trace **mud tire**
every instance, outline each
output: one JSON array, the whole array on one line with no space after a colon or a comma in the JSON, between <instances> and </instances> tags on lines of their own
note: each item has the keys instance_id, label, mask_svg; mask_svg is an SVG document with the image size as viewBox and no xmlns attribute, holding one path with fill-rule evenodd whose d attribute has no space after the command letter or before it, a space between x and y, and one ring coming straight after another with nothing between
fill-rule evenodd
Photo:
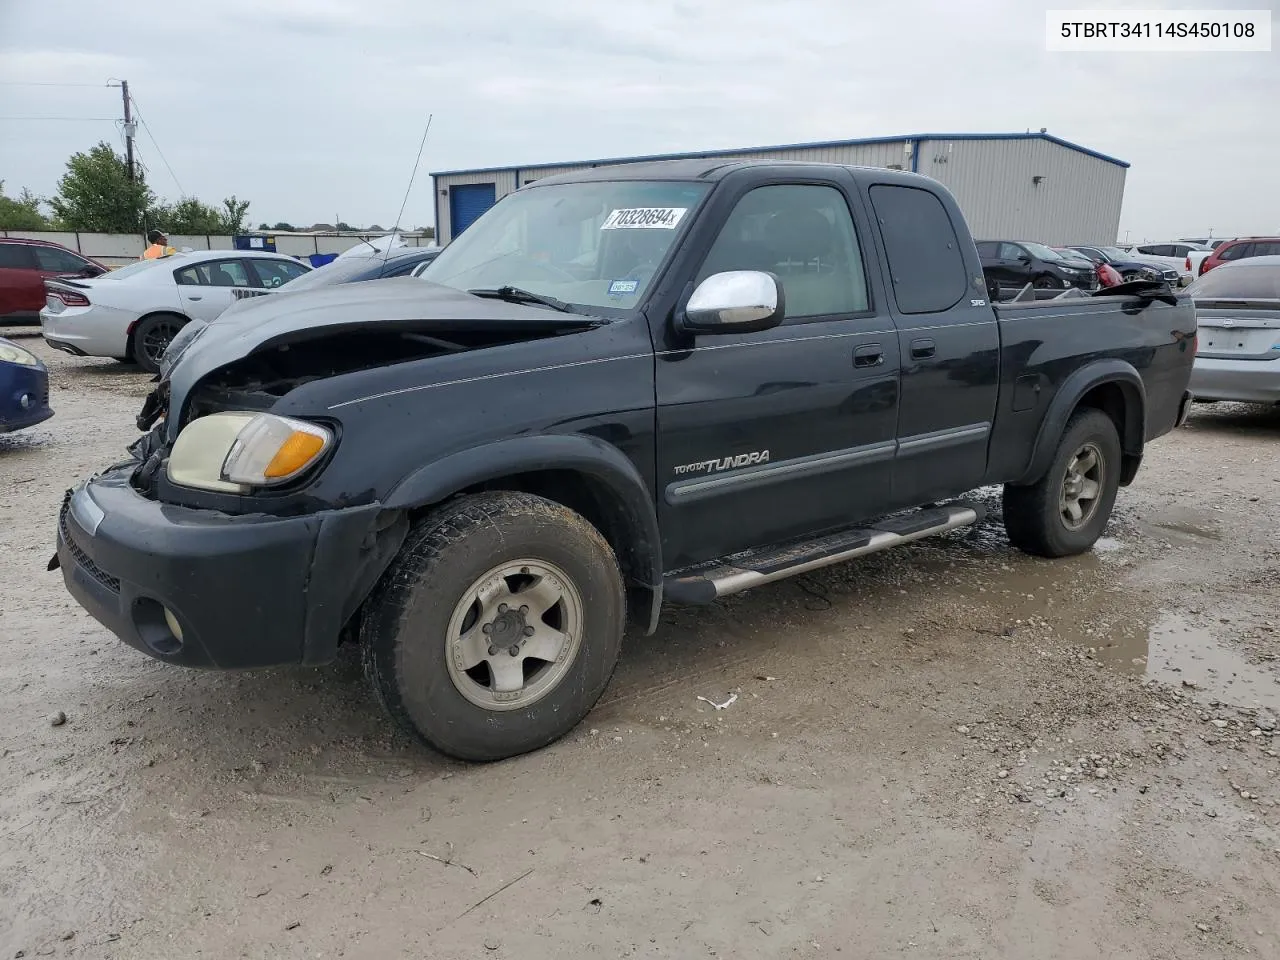
<instances>
[{"instance_id":1,"label":"mud tire","mask_svg":"<svg viewBox=\"0 0 1280 960\"><path fill-rule=\"evenodd\" d=\"M1084 409L1073 414L1062 435L1049 468L1041 479L1030 485L1005 484L1003 495L1004 525L1012 545L1029 554L1053 558L1079 554L1090 550L1101 535L1110 517L1119 488L1122 450L1114 422L1102 410ZM1069 467L1078 451L1090 445L1099 453L1101 464L1100 491L1093 511L1082 525L1073 529L1062 512L1061 501Z\"/></svg>"},{"instance_id":2,"label":"mud tire","mask_svg":"<svg viewBox=\"0 0 1280 960\"><path fill-rule=\"evenodd\" d=\"M536 750L564 736L585 717L603 693L618 661L626 619L624 583L614 552L598 530L571 509L540 497L516 492L489 492L452 500L412 528L400 552L365 604L361 627L364 669L381 703L399 726L431 747L449 756L468 761L494 761ZM450 625L455 609L475 583L497 564L526 558L548 562L563 571L581 599L581 635L571 665L556 684L530 704L513 709L485 709L464 696L449 671Z\"/></svg>"}]
</instances>

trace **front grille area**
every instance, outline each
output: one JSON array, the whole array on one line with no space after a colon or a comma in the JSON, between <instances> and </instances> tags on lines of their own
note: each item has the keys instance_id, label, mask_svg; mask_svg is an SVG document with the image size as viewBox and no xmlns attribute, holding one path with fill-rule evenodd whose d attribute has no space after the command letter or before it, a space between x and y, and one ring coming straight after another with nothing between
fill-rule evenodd
<instances>
[{"instance_id":1,"label":"front grille area","mask_svg":"<svg viewBox=\"0 0 1280 960\"><path fill-rule=\"evenodd\" d=\"M77 565L90 575L94 580L114 593L120 593L120 580L109 575L94 563L75 542L71 534L67 518L72 494L69 490L65 495L59 516L59 528L62 539Z\"/></svg>"}]
</instances>

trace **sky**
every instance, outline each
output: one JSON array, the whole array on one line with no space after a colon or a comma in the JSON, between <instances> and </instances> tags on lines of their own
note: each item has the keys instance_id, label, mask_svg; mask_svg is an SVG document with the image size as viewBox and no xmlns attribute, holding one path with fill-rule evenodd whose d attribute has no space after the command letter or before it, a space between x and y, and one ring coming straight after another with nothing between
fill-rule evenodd
<instances>
[{"instance_id":1,"label":"sky","mask_svg":"<svg viewBox=\"0 0 1280 960\"><path fill-rule=\"evenodd\" d=\"M1059 53L1045 50L1045 10L1070 6L1062 0L632 0L624 5L588 0L471 0L219 0L213 3L64 0L0 0L0 175L10 196L24 188L51 195L70 155L103 139L120 145L121 92L107 81L127 79L142 119L137 148L153 189L167 200L190 194L212 204L231 194L251 201L250 222L395 224L427 119L433 117L423 156L401 223L413 227L433 222L430 171L934 132L1020 132L1039 129L1130 162L1119 240L1280 233L1280 47L1270 53ZM1086 0L1079 7L1272 9L1275 36L1277 0L1110 3Z\"/></svg>"}]
</instances>

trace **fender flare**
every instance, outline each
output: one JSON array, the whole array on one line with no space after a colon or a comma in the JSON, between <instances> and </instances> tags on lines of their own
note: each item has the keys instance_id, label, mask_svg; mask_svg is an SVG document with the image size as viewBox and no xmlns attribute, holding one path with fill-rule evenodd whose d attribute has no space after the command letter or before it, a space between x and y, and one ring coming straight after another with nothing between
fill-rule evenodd
<instances>
[{"instance_id":1,"label":"fender flare","mask_svg":"<svg viewBox=\"0 0 1280 960\"><path fill-rule=\"evenodd\" d=\"M1146 397L1145 386L1138 371L1128 362L1117 358L1104 358L1078 369L1067 378L1054 396L1043 419L1026 468L1017 482L1021 484L1035 483L1048 470L1059 440L1065 430L1068 421L1083 397L1091 390L1099 386L1114 383L1120 388L1125 399L1124 420L1120 438L1123 453L1132 463L1122 471L1131 478L1143 451L1146 427Z\"/></svg>"},{"instance_id":2,"label":"fender flare","mask_svg":"<svg viewBox=\"0 0 1280 960\"><path fill-rule=\"evenodd\" d=\"M632 586L644 596L644 609L635 609L633 616L650 633L656 630L662 597L661 535L652 494L634 464L616 447L596 437L579 434L522 436L493 442L451 454L413 471L390 491L384 501L386 509L407 510L431 506L471 486L510 475L546 471L569 471L583 476L606 493L602 506L612 512L612 525L626 534L617 549L632 578Z\"/></svg>"}]
</instances>

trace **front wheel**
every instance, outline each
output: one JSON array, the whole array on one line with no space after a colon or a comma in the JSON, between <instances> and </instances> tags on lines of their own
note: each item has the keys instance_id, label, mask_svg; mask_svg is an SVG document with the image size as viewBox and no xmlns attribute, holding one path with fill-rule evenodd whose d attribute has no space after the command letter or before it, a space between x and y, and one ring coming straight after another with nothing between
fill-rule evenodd
<instances>
[{"instance_id":1,"label":"front wheel","mask_svg":"<svg viewBox=\"0 0 1280 960\"><path fill-rule=\"evenodd\" d=\"M1004 524L1012 545L1025 552L1046 557L1059 557L1081 553L1091 549L1108 522L1118 492L1121 466L1121 447L1115 424L1103 411L1089 408L1077 411L1068 422L1047 473L1034 484L1023 486L1006 484L1003 495Z\"/></svg>"},{"instance_id":2,"label":"front wheel","mask_svg":"<svg viewBox=\"0 0 1280 960\"><path fill-rule=\"evenodd\" d=\"M1055 277L1045 274L1034 279L1033 286L1036 289L1046 290L1063 288L1064 284Z\"/></svg>"},{"instance_id":3,"label":"front wheel","mask_svg":"<svg viewBox=\"0 0 1280 960\"><path fill-rule=\"evenodd\" d=\"M625 622L625 593L615 554L599 532L577 513L543 498L520 493L494 492L456 499L417 525L367 602L361 628L365 670L384 707L403 728L437 750L462 760L495 761L534 750L561 738L587 714L604 691L618 660Z\"/></svg>"}]
</instances>

